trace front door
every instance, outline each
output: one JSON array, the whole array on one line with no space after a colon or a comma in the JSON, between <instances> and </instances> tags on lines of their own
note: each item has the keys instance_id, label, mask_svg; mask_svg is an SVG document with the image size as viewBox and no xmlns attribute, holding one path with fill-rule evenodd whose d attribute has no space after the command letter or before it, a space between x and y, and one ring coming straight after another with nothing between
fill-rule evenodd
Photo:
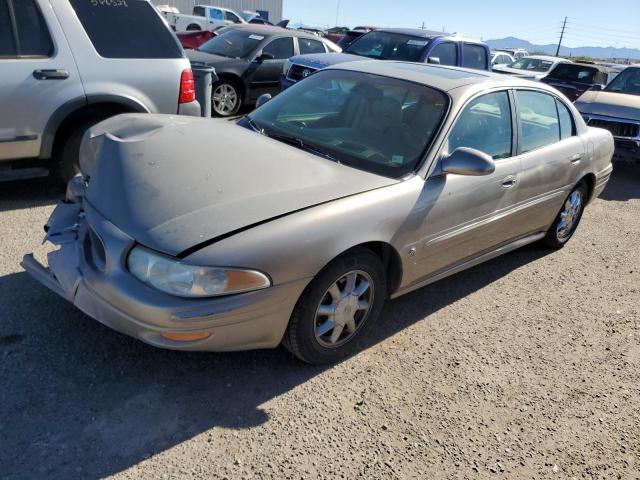
<instances>
[{"instance_id":1,"label":"front door","mask_svg":"<svg viewBox=\"0 0 640 480\"><path fill-rule=\"evenodd\" d=\"M74 61L59 24L51 9L41 12L34 0L0 0L0 131L0 160L38 157L46 124L57 109L67 101L84 96L82 87Z\"/></svg>"},{"instance_id":2,"label":"front door","mask_svg":"<svg viewBox=\"0 0 640 480\"><path fill-rule=\"evenodd\" d=\"M509 94L506 90L477 97L464 108L450 132L444 150L445 154L461 147L473 148L491 156L495 162L495 172L485 176L467 176L451 174L437 174L426 180L424 190L424 222L417 250L414 277L411 281L418 282L427 277L437 274L475 257L517 237L517 229L511 222L517 201L521 168L519 159L511 154L514 150L512 111Z\"/></svg>"},{"instance_id":3,"label":"front door","mask_svg":"<svg viewBox=\"0 0 640 480\"><path fill-rule=\"evenodd\" d=\"M273 59L267 59L262 61L254 60L254 62L259 62L251 74L250 82L251 88L250 99L255 100L261 95L267 93L276 96L280 90L280 84L284 63L288 59L294 56L294 48L293 37L280 37L273 40L263 47L262 52L273 56Z\"/></svg>"}]
</instances>

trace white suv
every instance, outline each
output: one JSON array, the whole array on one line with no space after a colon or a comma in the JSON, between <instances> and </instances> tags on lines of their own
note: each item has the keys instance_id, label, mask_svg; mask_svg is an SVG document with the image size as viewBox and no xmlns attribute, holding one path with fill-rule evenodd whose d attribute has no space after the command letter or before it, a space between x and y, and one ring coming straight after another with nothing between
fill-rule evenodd
<instances>
[{"instance_id":1,"label":"white suv","mask_svg":"<svg viewBox=\"0 0 640 480\"><path fill-rule=\"evenodd\" d=\"M79 145L84 133L91 125L111 116L128 112L139 112L200 115L200 107L195 98L194 84L190 64L177 40L156 10L145 0L0 0L0 180L40 176L54 169L65 180L77 173Z\"/></svg>"}]
</instances>

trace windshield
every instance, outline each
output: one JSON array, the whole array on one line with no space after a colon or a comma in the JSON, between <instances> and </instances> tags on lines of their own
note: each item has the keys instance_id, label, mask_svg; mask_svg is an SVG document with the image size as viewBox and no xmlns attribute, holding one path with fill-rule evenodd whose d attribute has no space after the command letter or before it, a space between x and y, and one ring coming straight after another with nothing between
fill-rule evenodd
<instances>
[{"instance_id":1,"label":"windshield","mask_svg":"<svg viewBox=\"0 0 640 480\"><path fill-rule=\"evenodd\" d=\"M605 89L606 91L623 93L635 95L640 95L640 68L627 68L620 73Z\"/></svg>"},{"instance_id":2,"label":"windshield","mask_svg":"<svg viewBox=\"0 0 640 480\"><path fill-rule=\"evenodd\" d=\"M199 47L198 50L208 53L231 58L246 58L255 51L258 46L265 38L263 35L254 34L250 32L237 29L231 29L213 38Z\"/></svg>"},{"instance_id":3,"label":"windshield","mask_svg":"<svg viewBox=\"0 0 640 480\"><path fill-rule=\"evenodd\" d=\"M523 58L518 60L510 65L509 64L509 68L527 71L536 72L546 72L550 69L554 62L547 60L531 58Z\"/></svg>"},{"instance_id":4,"label":"windshield","mask_svg":"<svg viewBox=\"0 0 640 480\"><path fill-rule=\"evenodd\" d=\"M560 64L556 66L549 76L555 79L567 81L585 83L590 84L595 83L600 72L597 68L586 66L571 64Z\"/></svg>"},{"instance_id":5,"label":"windshield","mask_svg":"<svg viewBox=\"0 0 640 480\"><path fill-rule=\"evenodd\" d=\"M376 59L389 60L412 61L420 61L425 47L428 43L430 39L377 31L372 31L362 36L343 51L346 53Z\"/></svg>"},{"instance_id":6,"label":"windshield","mask_svg":"<svg viewBox=\"0 0 640 480\"><path fill-rule=\"evenodd\" d=\"M395 178L401 177L413 171L419 163L443 120L448 104L448 97L443 93L432 88L403 80L356 72L336 70L325 70L317 73L288 89L251 114L250 119L254 127L267 135L359 169Z\"/></svg>"}]
</instances>

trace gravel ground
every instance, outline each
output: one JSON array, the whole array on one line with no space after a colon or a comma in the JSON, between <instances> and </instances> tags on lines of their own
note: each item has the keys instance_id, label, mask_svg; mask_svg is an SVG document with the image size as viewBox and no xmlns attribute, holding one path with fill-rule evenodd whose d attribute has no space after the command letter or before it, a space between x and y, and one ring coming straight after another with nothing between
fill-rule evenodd
<instances>
[{"instance_id":1,"label":"gravel ground","mask_svg":"<svg viewBox=\"0 0 640 480\"><path fill-rule=\"evenodd\" d=\"M41 229L59 192L44 181L2 185L0 201L0 478L90 478L112 476L120 478L399 478L640 478L640 174L638 168L618 167L605 193L588 208L576 236L564 250L550 253L532 245L388 303L370 349L330 369L302 365L283 350L222 354L191 354L157 350L102 327L30 279L18 266L23 253L39 247Z\"/></svg>"}]
</instances>

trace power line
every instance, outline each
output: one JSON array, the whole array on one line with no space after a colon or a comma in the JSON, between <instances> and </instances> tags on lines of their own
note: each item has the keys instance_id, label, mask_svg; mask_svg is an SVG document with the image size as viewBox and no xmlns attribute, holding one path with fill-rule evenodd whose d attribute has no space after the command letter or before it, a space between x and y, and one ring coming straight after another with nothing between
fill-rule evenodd
<instances>
[{"instance_id":1,"label":"power line","mask_svg":"<svg viewBox=\"0 0 640 480\"><path fill-rule=\"evenodd\" d=\"M637 36L639 35L639 31L622 30L615 28L606 27L589 25L575 22L566 22L570 25L573 25L583 27L592 30L604 30L623 33L628 33Z\"/></svg>"}]
</instances>

